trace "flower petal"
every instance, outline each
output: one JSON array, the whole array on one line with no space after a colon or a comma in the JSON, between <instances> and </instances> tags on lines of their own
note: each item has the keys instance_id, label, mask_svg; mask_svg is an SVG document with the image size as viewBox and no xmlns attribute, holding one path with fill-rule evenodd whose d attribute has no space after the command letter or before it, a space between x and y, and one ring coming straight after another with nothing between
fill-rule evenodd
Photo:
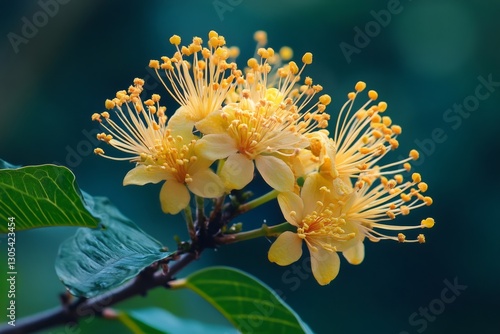
<instances>
[{"instance_id":1,"label":"flower petal","mask_svg":"<svg viewBox=\"0 0 500 334\"><path fill-rule=\"evenodd\" d=\"M190 195L185 185L180 183L175 180L171 180L164 183L161 189L160 194L160 200L162 209L165 213L176 214L186 207L189 203Z\"/></svg>"},{"instance_id":2,"label":"flower petal","mask_svg":"<svg viewBox=\"0 0 500 334\"><path fill-rule=\"evenodd\" d=\"M204 134L226 133L226 127L227 129L226 122L221 118L222 110L216 110L216 111L209 113L206 117L199 121L195 123L197 129Z\"/></svg>"},{"instance_id":3,"label":"flower petal","mask_svg":"<svg viewBox=\"0 0 500 334\"><path fill-rule=\"evenodd\" d=\"M188 141L195 137L193 133L194 122L187 117L188 113L188 109L182 106L177 109L173 115L169 118L167 127L172 131L172 135L176 136L178 135L183 136L184 140Z\"/></svg>"},{"instance_id":4,"label":"flower petal","mask_svg":"<svg viewBox=\"0 0 500 334\"><path fill-rule=\"evenodd\" d=\"M124 178L123 185L143 185L149 183L157 183L166 180L168 177L168 173L164 169L157 167L151 166L139 165L129 171Z\"/></svg>"},{"instance_id":5,"label":"flower petal","mask_svg":"<svg viewBox=\"0 0 500 334\"><path fill-rule=\"evenodd\" d=\"M315 278L320 285L324 285L328 284L338 275L340 267L340 260L337 252L329 251L321 247L317 247L317 248L313 250L309 248L311 256L311 265L313 274Z\"/></svg>"},{"instance_id":6,"label":"flower petal","mask_svg":"<svg viewBox=\"0 0 500 334\"><path fill-rule=\"evenodd\" d=\"M343 255L350 264L357 265L361 263L364 259L365 249L364 244L362 241L357 243L353 246L344 251L343 250Z\"/></svg>"},{"instance_id":7,"label":"flower petal","mask_svg":"<svg viewBox=\"0 0 500 334\"><path fill-rule=\"evenodd\" d=\"M222 196L224 192L224 187L223 183L219 177L212 170L207 168L191 176L192 180L191 182L187 183L187 187L188 187L190 191L199 196L206 198L214 198Z\"/></svg>"},{"instance_id":8,"label":"flower petal","mask_svg":"<svg viewBox=\"0 0 500 334\"><path fill-rule=\"evenodd\" d=\"M227 134L210 134L202 137L196 144L196 153L208 159L212 160L223 159L236 152L237 150L234 140Z\"/></svg>"},{"instance_id":9,"label":"flower petal","mask_svg":"<svg viewBox=\"0 0 500 334\"><path fill-rule=\"evenodd\" d=\"M302 253L302 239L294 233L290 231L286 231L281 234L271 246L268 253L268 258L270 262L274 262L281 266L285 266L295 262L301 257Z\"/></svg>"},{"instance_id":10,"label":"flower petal","mask_svg":"<svg viewBox=\"0 0 500 334\"><path fill-rule=\"evenodd\" d=\"M299 224L302 220L304 211L303 208L304 207L302 199L299 196L292 192L284 192L279 194L277 198L280 207L285 219L291 224L295 226L299 226ZM291 214L291 212L295 212L295 214Z\"/></svg>"},{"instance_id":11,"label":"flower petal","mask_svg":"<svg viewBox=\"0 0 500 334\"><path fill-rule=\"evenodd\" d=\"M227 190L241 189L245 186L251 182L254 176L254 162L243 155L238 153L234 153L229 156L225 162L223 167L220 173L221 179L222 179Z\"/></svg>"},{"instance_id":12,"label":"flower petal","mask_svg":"<svg viewBox=\"0 0 500 334\"><path fill-rule=\"evenodd\" d=\"M268 185L277 190L281 192L289 191L293 191L295 181L293 173L289 166L283 161L273 156L266 156L260 155L255 158L256 166L261 175Z\"/></svg>"},{"instance_id":13,"label":"flower petal","mask_svg":"<svg viewBox=\"0 0 500 334\"><path fill-rule=\"evenodd\" d=\"M303 187L301 191L301 197L303 201L304 205L304 212L310 213L318 209L317 206L317 202L325 200L323 191L318 190L325 185L329 189L331 188L331 184L324 178L318 173L311 173L306 179L304 183Z\"/></svg>"}]
</instances>

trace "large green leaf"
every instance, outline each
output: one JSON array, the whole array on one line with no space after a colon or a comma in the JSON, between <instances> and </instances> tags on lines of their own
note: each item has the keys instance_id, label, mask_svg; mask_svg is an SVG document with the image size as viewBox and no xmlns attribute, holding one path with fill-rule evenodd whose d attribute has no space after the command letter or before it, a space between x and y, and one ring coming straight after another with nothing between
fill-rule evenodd
<instances>
[{"instance_id":1,"label":"large green leaf","mask_svg":"<svg viewBox=\"0 0 500 334\"><path fill-rule=\"evenodd\" d=\"M18 168L0 159L0 222L7 222L8 217L14 217L17 231L40 227L57 226L73 226L94 227L98 226L98 220L90 214L86 207L76 183L74 174L65 167L50 165L30 166ZM0 223L0 233L7 233L7 223Z\"/></svg>"},{"instance_id":2,"label":"large green leaf","mask_svg":"<svg viewBox=\"0 0 500 334\"><path fill-rule=\"evenodd\" d=\"M92 229L82 228L78 229L75 235L64 242L60 247L56 262L56 271L59 278L72 294L79 296L92 297L120 285L129 279L137 275L141 270L155 262L164 259L173 254L173 252L166 252L159 242L144 232L116 209L106 198L94 197L84 194L92 212L101 219L101 225L99 229Z\"/></svg>"},{"instance_id":3,"label":"large green leaf","mask_svg":"<svg viewBox=\"0 0 500 334\"><path fill-rule=\"evenodd\" d=\"M173 287L187 287L199 294L222 313L238 330L244 333L284 333L288 334L297 333L311 333L310 329L299 317L274 291L257 279L241 271L227 267L212 267L192 274L185 279L173 282Z\"/></svg>"},{"instance_id":4,"label":"large green leaf","mask_svg":"<svg viewBox=\"0 0 500 334\"><path fill-rule=\"evenodd\" d=\"M120 313L119 319L136 334L142 333L147 334L187 334L235 334L239 332L233 328L217 325L202 323L195 320L180 318L163 309L157 308L145 308L147 309L132 310Z\"/></svg>"}]
</instances>

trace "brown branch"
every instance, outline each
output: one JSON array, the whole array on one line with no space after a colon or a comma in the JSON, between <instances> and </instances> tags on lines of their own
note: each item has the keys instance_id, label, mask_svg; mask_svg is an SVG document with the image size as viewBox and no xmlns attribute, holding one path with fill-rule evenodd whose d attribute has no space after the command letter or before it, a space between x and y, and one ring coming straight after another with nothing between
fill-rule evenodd
<instances>
[{"instance_id":1,"label":"brown branch","mask_svg":"<svg viewBox=\"0 0 500 334\"><path fill-rule=\"evenodd\" d=\"M140 274L134 279L126 284L97 297L86 299L79 299L67 305L33 315L16 321L16 326L6 325L0 328L0 333L5 334L24 334L33 332L60 325L76 325L80 317L89 316L100 315L105 308L132 297L139 295L144 295L151 289L162 286L168 288L168 282L173 279L173 276L188 264L198 257L193 253L188 253L181 256L179 260L172 265L166 274L161 270L150 273L144 272Z\"/></svg>"}]
</instances>

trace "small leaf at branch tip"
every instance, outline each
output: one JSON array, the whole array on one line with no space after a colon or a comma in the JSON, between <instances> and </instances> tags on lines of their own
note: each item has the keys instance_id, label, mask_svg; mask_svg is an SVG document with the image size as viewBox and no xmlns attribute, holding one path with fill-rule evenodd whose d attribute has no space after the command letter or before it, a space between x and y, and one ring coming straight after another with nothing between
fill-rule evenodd
<instances>
[{"instance_id":1,"label":"small leaf at branch tip","mask_svg":"<svg viewBox=\"0 0 500 334\"><path fill-rule=\"evenodd\" d=\"M175 280L168 282L168 287L172 289L174 289L186 287L187 281L186 279L178 279L176 280Z\"/></svg>"}]
</instances>

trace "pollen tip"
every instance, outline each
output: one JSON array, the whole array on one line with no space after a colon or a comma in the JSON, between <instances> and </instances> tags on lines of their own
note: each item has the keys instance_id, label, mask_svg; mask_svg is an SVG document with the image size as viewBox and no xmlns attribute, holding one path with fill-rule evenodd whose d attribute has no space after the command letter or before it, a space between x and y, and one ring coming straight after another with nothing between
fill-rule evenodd
<instances>
[{"instance_id":1,"label":"pollen tip","mask_svg":"<svg viewBox=\"0 0 500 334\"><path fill-rule=\"evenodd\" d=\"M176 35L174 35L170 37L169 42L174 45L178 45L181 43L181 39L180 36Z\"/></svg>"},{"instance_id":2,"label":"pollen tip","mask_svg":"<svg viewBox=\"0 0 500 334\"><path fill-rule=\"evenodd\" d=\"M406 236L402 233L400 233L398 235L397 234L398 242L402 243L406 240Z\"/></svg>"},{"instance_id":3,"label":"pollen tip","mask_svg":"<svg viewBox=\"0 0 500 334\"><path fill-rule=\"evenodd\" d=\"M435 223L434 219L429 217L430 218L427 218L421 221L421 226L427 228L431 228L433 227Z\"/></svg>"},{"instance_id":4,"label":"pollen tip","mask_svg":"<svg viewBox=\"0 0 500 334\"><path fill-rule=\"evenodd\" d=\"M100 148L95 148L94 151L95 154L98 155L102 155L104 154L104 150Z\"/></svg>"},{"instance_id":5,"label":"pollen tip","mask_svg":"<svg viewBox=\"0 0 500 334\"><path fill-rule=\"evenodd\" d=\"M360 81L356 83L355 88L356 92L360 92L364 90L366 87L366 83L362 81Z\"/></svg>"},{"instance_id":6,"label":"pollen tip","mask_svg":"<svg viewBox=\"0 0 500 334\"><path fill-rule=\"evenodd\" d=\"M160 69L160 64L158 60L150 60L149 65L147 65L151 68L156 69Z\"/></svg>"},{"instance_id":7,"label":"pollen tip","mask_svg":"<svg viewBox=\"0 0 500 334\"><path fill-rule=\"evenodd\" d=\"M313 59L313 54L311 52L307 52L303 55L302 60L302 62L307 65L311 64Z\"/></svg>"},{"instance_id":8,"label":"pollen tip","mask_svg":"<svg viewBox=\"0 0 500 334\"><path fill-rule=\"evenodd\" d=\"M112 109L115 107L115 102L109 99L108 98L105 102L105 106L107 110Z\"/></svg>"},{"instance_id":9,"label":"pollen tip","mask_svg":"<svg viewBox=\"0 0 500 334\"><path fill-rule=\"evenodd\" d=\"M419 152L417 150L413 149L412 149L409 154L409 155L413 160L417 160L419 157Z\"/></svg>"},{"instance_id":10,"label":"pollen tip","mask_svg":"<svg viewBox=\"0 0 500 334\"><path fill-rule=\"evenodd\" d=\"M374 90L370 90L368 93L369 98L374 101L375 99L376 101L378 97L378 93Z\"/></svg>"}]
</instances>

